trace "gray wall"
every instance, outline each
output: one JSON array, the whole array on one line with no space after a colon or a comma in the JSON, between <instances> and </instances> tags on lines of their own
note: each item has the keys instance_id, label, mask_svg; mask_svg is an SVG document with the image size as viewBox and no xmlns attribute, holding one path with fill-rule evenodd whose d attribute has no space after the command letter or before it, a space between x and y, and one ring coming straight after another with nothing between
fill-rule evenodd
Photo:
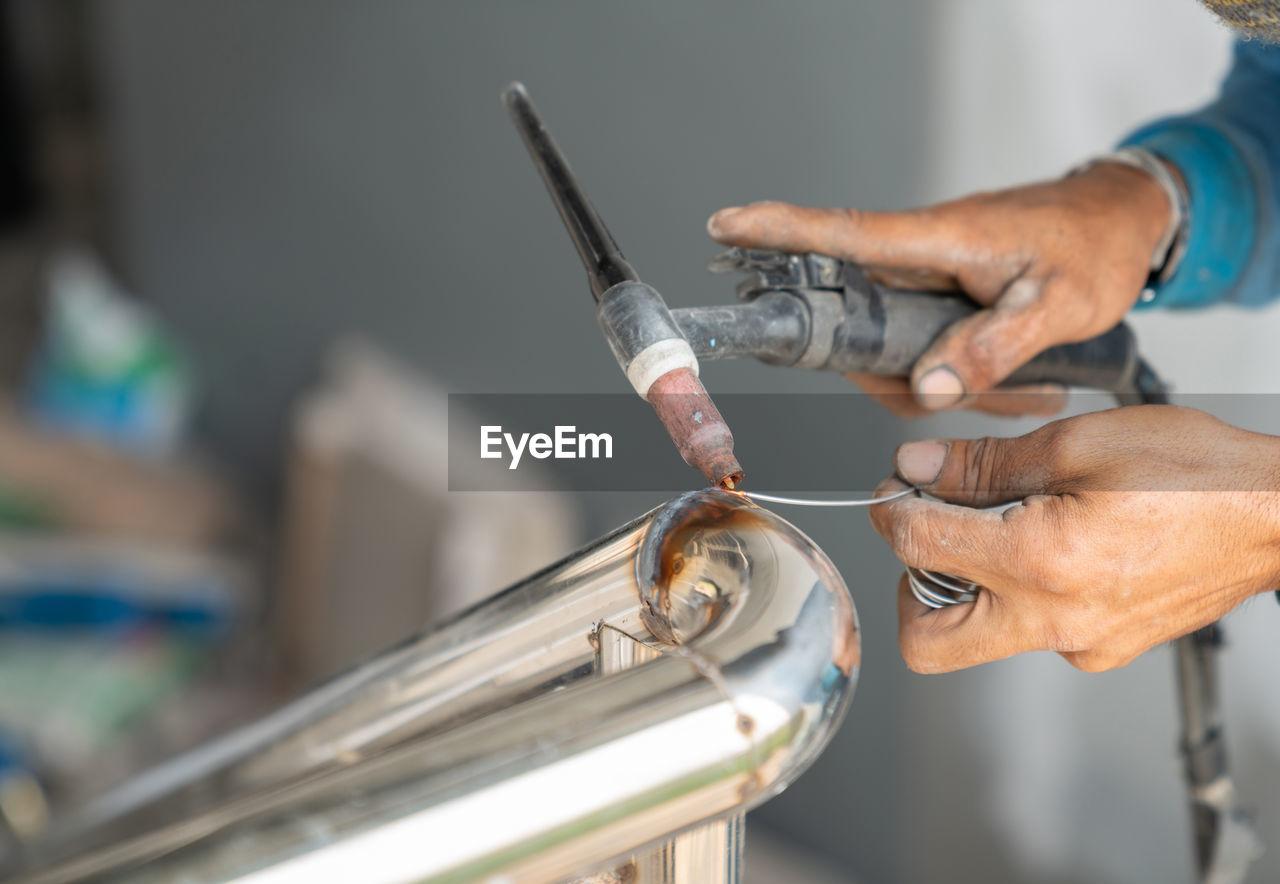
<instances>
[{"instance_id":1,"label":"gray wall","mask_svg":"<svg viewBox=\"0 0 1280 884\"><path fill-rule=\"evenodd\" d=\"M206 381L205 436L269 498L277 489L287 409L335 335L359 329L457 391L624 391L594 322L580 267L496 97L505 81L523 78L629 257L675 306L728 298L727 286L701 269L713 249L701 226L712 209L757 198L893 207L1061 170L1158 108L1194 102L1180 90L1214 77L1186 35L1213 27L1190 0L1041 0L815 0L801 4L746 2L375 2L103 0L93 6L113 147L118 254L135 285L170 316L194 347ZM1121 672L1086 678L1051 655L1036 655L941 678L908 677L897 654L892 586L898 567L859 514L788 513L829 552L851 586L864 621L864 673L849 721L815 769L755 819L827 854L863 881L1190 880L1183 800L1174 759L1174 710L1168 653L1156 651ZM1228 720L1245 799L1258 804L1274 858L1277 707L1270 700L1278 610L1260 601L1230 622L1233 651L1225 658ZM1273 330L1264 320L1145 318L1143 345L1188 390L1274 389ZM821 425L778 428L811 439L813 458L834 464L887 460L899 434L1015 432L1013 426L941 421L908 429L873 414L857 437L829 438ZM841 381L749 365L710 365L704 368L711 391L841 391ZM581 495L591 533L600 534L658 502L656 495ZM1274 879L1275 860L1264 860L1257 879Z\"/></svg>"},{"instance_id":2,"label":"gray wall","mask_svg":"<svg viewBox=\"0 0 1280 884\"><path fill-rule=\"evenodd\" d=\"M193 346L206 383L202 430L218 451L268 494L277 484L287 410L329 341L344 331L361 330L457 391L620 391L625 389L596 328L581 269L497 99L509 79L524 80L629 258L674 306L728 299L729 287L702 270L713 249L702 224L713 209L760 198L877 207L918 201L926 125L924 0L833 0L789 5L754 2L291 2L120 0L97 5L100 62L112 131L119 259L138 291L161 306ZM853 589L865 625L864 675L849 723L813 772L755 816L760 821L834 857L865 882L902 879L905 670L895 648L894 562L861 515L798 514L796 521L830 552ZM842 381L751 365L709 365L704 374L711 391L841 391ZM821 425L782 428L812 438L813 457L837 463L863 457L887 462L899 428L877 415L858 438L827 438ZM653 495L582 495L594 535L657 503Z\"/></svg>"}]
</instances>

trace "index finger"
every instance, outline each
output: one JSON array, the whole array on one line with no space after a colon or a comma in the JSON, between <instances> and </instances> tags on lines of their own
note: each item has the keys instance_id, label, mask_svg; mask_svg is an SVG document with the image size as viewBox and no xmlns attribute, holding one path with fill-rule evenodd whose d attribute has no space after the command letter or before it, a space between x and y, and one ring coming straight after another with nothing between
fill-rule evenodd
<instances>
[{"instance_id":1,"label":"index finger","mask_svg":"<svg viewBox=\"0 0 1280 884\"><path fill-rule=\"evenodd\" d=\"M1012 547L1012 534L1000 512L976 509L918 497L905 497L868 508L875 530L890 544L901 561L908 566L947 573L986 585L993 581L1002 581ZM874 493L881 496L911 487L892 477L881 483Z\"/></svg>"},{"instance_id":2,"label":"index finger","mask_svg":"<svg viewBox=\"0 0 1280 884\"><path fill-rule=\"evenodd\" d=\"M757 202L744 207L727 208L713 215L708 222L708 231L713 238L726 245L777 250L792 253L815 252L864 264L873 264L884 268L907 267L925 268L954 277L959 263L959 245L966 231L942 207L892 212L865 212L854 209L804 207L780 202Z\"/></svg>"}]
</instances>

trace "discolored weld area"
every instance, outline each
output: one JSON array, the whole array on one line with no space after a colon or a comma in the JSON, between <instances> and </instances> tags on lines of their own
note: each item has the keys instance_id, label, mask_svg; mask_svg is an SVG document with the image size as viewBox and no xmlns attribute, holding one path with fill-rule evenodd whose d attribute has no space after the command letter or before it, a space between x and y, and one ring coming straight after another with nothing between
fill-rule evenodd
<instances>
[{"instance_id":1,"label":"discolored weld area","mask_svg":"<svg viewBox=\"0 0 1280 884\"><path fill-rule=\"evenodd\" d=\"M752 557L745 554L744 538L769 527L765 513L738 494L697 492L674 502L653 520L637 560L637 581L645 610L641 616L650 632L661 641L682 646L698 636L716 621L731 603L733 593L747 586L752 574Z\"/></svg>"},{"instance_id":2,"label":"discolored weld area","mask_svg":"<svg viewBox=\"0 0 1280 884\"><path fill-rule=\"evenodd\" d=\"M702 472L711 485L731 490L741 486L744 473L734 454L734 441L731 431L698 378L691 369L683 368L671 371L654 381L646 396L686 463Z\"/></svg>"}]
</instances>

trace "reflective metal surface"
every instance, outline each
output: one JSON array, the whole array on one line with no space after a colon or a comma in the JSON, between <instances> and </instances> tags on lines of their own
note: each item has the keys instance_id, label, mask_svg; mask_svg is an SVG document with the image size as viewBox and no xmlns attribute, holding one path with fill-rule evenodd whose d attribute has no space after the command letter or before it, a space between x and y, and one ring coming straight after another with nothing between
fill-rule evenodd
<instances>
[{"instance_id":1,"label":"reflective metal surface","mask_svg":"<svg viewBox=\"0 0 1280 884\"><path fill-rule=\"evenodd\" d=\"M470 881L548 882L617 869L618 860L706 822L733 817L783 790L821 752L845 712L856 679L860 647L855 615L846 587L828 560L799 530L740 496L707 490L688 494L652 512L435 630L312 692L256 725L180 758L88 806L31 856L20 881ZM636 664L602 673L602 638L607 634L615 655L633 645Z\"/></svg>"},{"instance_id":2,"label":"reflective metal surface","mask_svg":"<svg viewBox=\"0 0 1280 884\"><path fill-rule=\"evenodd\" d=\"M567 884L609 884L614 881L629 884L740 884L745 814L740 812L729 817L703 824L673 837L655 847L624 858L612 870L577 879ZM660 657L665 651L659 646L643 644L615 629L602 625L597 631L597 674L606 676Z\"/></svg>"}]
</instances>

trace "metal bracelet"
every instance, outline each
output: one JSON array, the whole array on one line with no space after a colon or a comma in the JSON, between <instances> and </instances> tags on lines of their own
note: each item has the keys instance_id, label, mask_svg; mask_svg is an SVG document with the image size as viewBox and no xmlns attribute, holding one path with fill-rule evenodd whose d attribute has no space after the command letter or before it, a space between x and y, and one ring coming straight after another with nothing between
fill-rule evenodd
<instances>
[{"instance_id":1,"label":"metal bracelet","mask_svg":"<svg viewBox=\"0 0 1280 884\"><path fill-rule=\"evenodd\" d=\"M1070 175L1078 174L1100 163L1116 163L1144 171L1152 177L1164 192L1170 206L1170 216L1164 232L1154 248L1150 264L1151 280L1142 293L1142 301L1152 301L1155 296L1153 284L1166 281L1173 275L1185 251L1190 218L1189 198L1185 187L1161 158L1146 148L1130 145L1095 157L1071 171Z\"/></svg>"}]
</instances>

